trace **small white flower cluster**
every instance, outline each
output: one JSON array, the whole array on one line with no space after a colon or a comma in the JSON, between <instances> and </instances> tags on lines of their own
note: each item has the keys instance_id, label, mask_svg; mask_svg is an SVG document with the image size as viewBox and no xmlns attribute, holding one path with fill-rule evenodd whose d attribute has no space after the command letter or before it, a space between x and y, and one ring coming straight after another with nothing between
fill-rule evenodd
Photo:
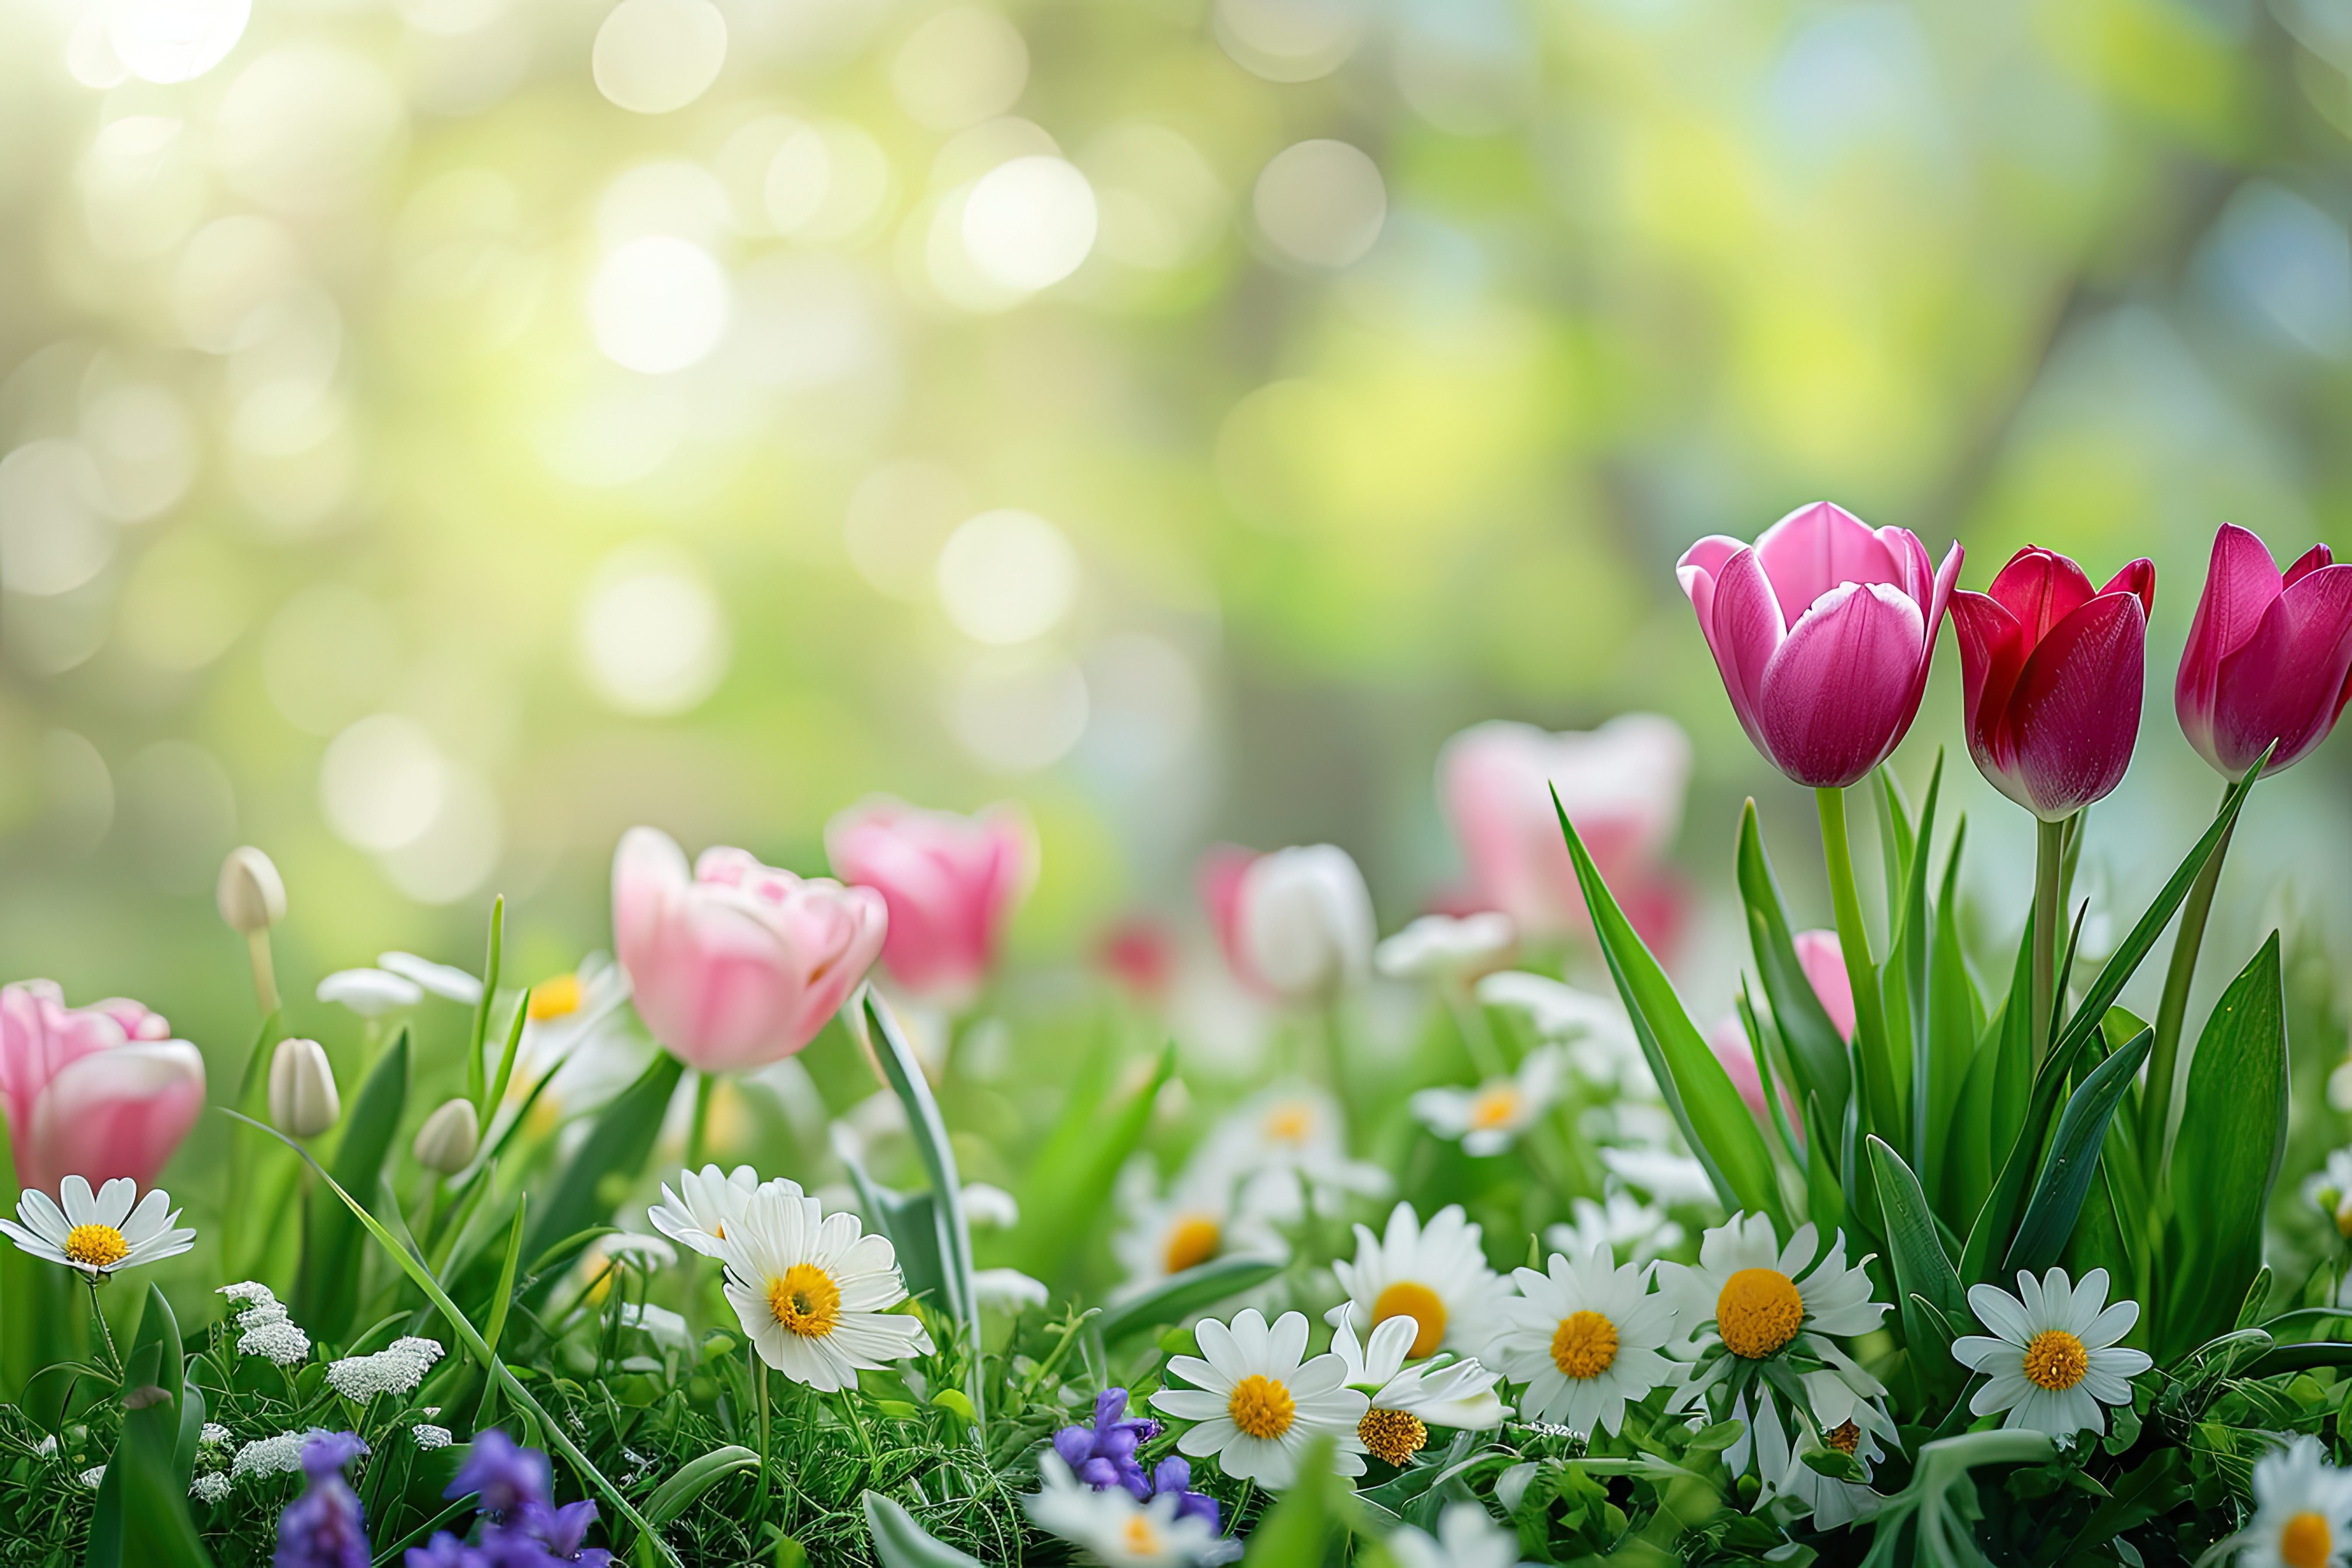
<instances>
[{"instance_id":1,"label":"small white flower cluster","mask_svg":"<svg viewBox=\"0 0 2352 1568\"><path fill-rule=\"evenodd\" d=\"M444 1347L430 1339L404 1336L384 1350L372 1354L342 1358L328 1365L327 1381L344 1398L362 1404L383 1394L406 1394L418 1387L430 1367L445 1354Z\"/></svg>"},{"instance_id":2,"label":"small white flower cluster","mask_svg":"<svg viewBox=\"0 0 2352 1568\"><path fill-rule=\"evenodd\" d=\"M190 1486L190 1494L206 1504L216 1504L227 1496L231 1489L231 1478L226 1472L214 1471L194 1476Z\"/></svg>"},{"instance_id":3,"label":"small white flower cluster","mask_svg":"<svg viewBox=\"0 0 2352 1568\"><path fill-rule=\"evenodd\" d=\"M208 1447L220 1446L231 1441L231 1433L227 1426L218 1422L205 1422L201 1427L199 1436L200 1446Z\"/></svg>"},{"instance_id":4,"label":"small white flower cluster","mask_svg":"<svg viewBox=\"0 0 2352 1568\"><path fill-rule=\"evenodd\" d=\"M236 1454L230 1472L232 1479L263 1478L280 1473L291 1473L300 1468L300 1456L308 1436L307 1432L289 1432L271 1437L253 1440L243 1445Z\"/></svg>"},{"instance_id":5,"label":"small white flower cluster","mask_svg":"<svg viewBox=\"0 0 2352 1568\"><path fill-rule=\"evenodd\" d=\"M98 1466L83 1470L78 1478L79 1484L87 1489L97 1489L102 1482L106 1470L106 1466Z\"/></svg>"},{"instance_id":6,"label":"small white flower cluster","mask_svg":"<svg viewBox=\"0 0 2352 1568\"><path fill-rule=\"evenodd\" d=\"M412 1436L417 1447L425 1452L449 1447L454 1440L453 1433L447 1427L428 1423L418 1423L410 1428Z\"/></svg>"},{"instance_id":7,"label":"small white flower cluster","mask_svg":"<svg viewBox=\"0 0 2352 1568\"><path fill-rule=\"evenodd\" d=\"M311 1344L306 1333L289 1319L286 1309L267 1287L254 1281L245 1281L219 1288L219 1292L247 1306L236 1317L236 1326L242 1331L237 1345L238 1354L263 1357L280 1366L291 1366L309 1359Z\"/></svg>"}]
</instances>

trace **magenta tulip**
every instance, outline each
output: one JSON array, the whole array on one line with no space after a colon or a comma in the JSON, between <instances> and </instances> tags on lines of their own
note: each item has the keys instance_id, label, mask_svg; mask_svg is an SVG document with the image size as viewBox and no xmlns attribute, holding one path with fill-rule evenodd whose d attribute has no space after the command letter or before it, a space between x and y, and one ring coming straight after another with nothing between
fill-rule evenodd
<instances>
[{"instance_id":1,"label":"magenta tulip","mask_svg":"<svg viewBox=\"0 0 2352 1568\"><path fill-rule=\"evenodd\" d=\"M1637 909L1660 877L1660 863L1678 827L1691 761L1690 742L1677 724L1655 714L1620 715L1589 732L1550 733L1526 723L1485 722L1453 736L1440 752L1437 769L1439 798L1467 864L1475 907L1506 912L1521 933L1534 937L1566 935L1589 929L1589 921L1553 802L1554 792L1615 896Z\"/></svg>"},{"instance_id":2,"label":"magenta tulip","mask_svg":"<svg viewBox=\"0 0 2352 1568\"><path fill-rule=\"evenodd\" d=\"M1941 620L1964 554L1956 542L1936 568L1916 536L1899 527L1872 530L1843 508L1821 501L1789 513L1750 545L1719 535L1700 540L1683 555L1676 571L1715 657L1736 713L1753 743L1792 781L1811 787L1842 787L1864 777L1900 743L1920 705Z\"/></svg>"},{"instance_id":3,"label":"magenta tulip","mask_svg":"<svg viewBox=\"0 0 2352 1568\"><path fill-rule=\"evenodd\" d=\"M66 1007L59 987L47 981L31 981L0 987L0 1108L5 1111L19 1186L54 1192L66 1175L81 1175L95 1184L123 1176L146 1188L187 1132L205 1104L206 1078L202 1054L187 1041L170 1038L166 1020L135 1002L119 998L79 1008Z\"/></svg>"},{"instance_id":4,"label":"magenta tulip","mask_svg":"<svg viewBox=\"0 0 2352 1568\"><path fill-rule=\"evenodd\" d=\"M841 812L827 824L824 837L829 862L845 882L877 890L889 908L889 930L881 955L893 978L909 992L950 1008L968 1003L992 965L1009 917L1034 879L1037 857L1034 833L1020 809L1004 804L971 816L915 808L887 797L874 797Z\"/></svg>"},{"instance_id":5,"label":"magenta tulip","mask_svg":"<svg viewBox=\"0 0 2352 1568\"><path fill-rule=\"evenodd\" d=\"M2334 565L2328 545L2315 545L2281 575L2262 540L2245 529L2225 522L2215 537L2207 584L2195 613L2175 686L2180 726L2198 752L2227 777L2237 778L2274 742L2278 742L2265 773L2276 773L2301 759L2328 735L2352 694L2352 564Z\"/></svg>"},{"instance_id":6,"label":"magenta tulip","mask_svg":"<svg viewBox=\"0 0 2352 1568\"><path fill-rule=\"evenodd\" d=\"M2147 620L2154 604L2155 569L2144 557L2128 563L2096 592L2077 564L2054 552L2030 546L2011 558L1985 593L1960 592L1951 608L1960 650L1969 748L1980 771L1999 790L2047 822L2058 822L2110 793L2123 778L2135 745L2143 696Z\"/></svg>"},{"instance_id":7,"label":"magenta tulip","mask_svg":"<svg viewBox=\"0 0 2352 1568\"><path fill-rule=\"evenodd\" d=\"M766 867L741 849L715 847L704 851L690 874L682 850L665 833L639 826L624 835L614 857L613 898L616 956L631 981L635 1008L656 1039L684 1062L705 1072L756 1068L798 1051L820 1031L875 961L883 945L888 915L879 893Z\"/></svg>"}]
</instances>

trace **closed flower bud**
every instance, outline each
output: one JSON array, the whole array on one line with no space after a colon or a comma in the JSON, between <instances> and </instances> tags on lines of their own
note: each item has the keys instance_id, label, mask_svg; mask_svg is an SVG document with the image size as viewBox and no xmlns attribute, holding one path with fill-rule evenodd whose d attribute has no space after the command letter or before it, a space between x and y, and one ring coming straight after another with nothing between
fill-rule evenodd
<instances>
[{"instance_id":1,"label":"closed flower bud","mask_svg":"<svg viewBox=\"0 0 2352 1568\"><path fill-rule=\"evenodd\" d=\"M272 860L262 851L253 847L240 847L231 851L223 863L216 885L216 903L220 915L229 927L249 936L266 931L285 918L287 906L283 882Z\"/></svg>"},{"instance_id":2,"label":"closed flower bud","mask_svg":"<svg viewBox=\"0 0 2352 1568\"><path fill-rule=\"evenodd\" d=\"M479 1142L479 1122L475 1105L465 1098L454 1098L437 1108L420 1128L411 1150L419 1165L446 1175L457 1173L472 1161Z\"/></svg>"},{"instance_id":3,"label":"closed flower bud","mask_svg":"<svg viewBox=\"0 0 2352 1568\"><path fill-rule=\"evenodd\" d=\"M312 1137L331 1128L340 1118L340 1102L332 1070L323 1048L317 1041L291 1037L278 1043L271 1060L268 1087L268 1107L272 1121L281 1131L297 1138Z\"/></svg>"}]
</instances>

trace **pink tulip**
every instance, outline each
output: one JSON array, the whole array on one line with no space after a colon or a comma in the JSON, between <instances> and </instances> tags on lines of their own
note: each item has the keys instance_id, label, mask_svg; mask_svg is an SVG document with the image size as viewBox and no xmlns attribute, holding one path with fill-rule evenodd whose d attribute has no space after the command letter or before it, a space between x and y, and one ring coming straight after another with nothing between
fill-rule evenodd
<instances>
[{"instance_id":1,"label":"pink tulip","mask_svg":"<svg viewBox=\"0 0 2352 1568\"><path fill-rule=\"evenodd\" d=\"M1462 731L1444 743L1437 765L1438 795L1467 863L1477 908L1504 911L1523 934L1555 937L1589 929L1589 921L1551 798L1554 790L1612 891L1631 907L1641 902L1678 826L1691 760L1690 743L1679 726L1661 716L1636 713L1620 716L1588 732L1549 733L1523 722L1490 721Z\"/></svg>"},{"instance_id":2,"label":"pink tulip","mask_svg":"<svg viewBox=\"0 0 2352 1568\"><path fill-rule=\"evenodd\" d=\"M2147 619L2154 602L2155 569L2147 559L2134 560L2095 593L2077 563L2047 549L2021 549L1996 575L1988 593L1960 592L1951 607L1961 656L1969 748L1979 769L2002 793L2045 821L2059 822L2110 793L2123 778L2135 745L2143 696Z\"/></svg>"},{"instance_id":3,"label":"pink tulip","mask_svg":"<svg viewBox=\"0 0 2352 1568\"><path fill-rule=\"evenodd\" d=\"M1843 509L1822 501L1791 511L1750 545L1721 535L1702 539L1683 555L1676 571L1716 659L1736 713L1753 743L1793 781L1812 787L1842 787L1864 777L1903 740L1921 701L1940 623L1964 554L1957 542L1933 571L1925 548L1911 531L1895 527L1873 531Z\"/></svg>"},{"instance_id":4,"label":"pink tulip","mask_svg":"<svg viewBox=\"0 0 2352 1568\"><path fill-rule=\"evenodd\" d=\"M1256 850L1228 843L1213 846L1201 856L1195 869L1195 885L1202 906L1230 970L1246 987L1270 995L1272 990L1252 972L1241 935L1240 912L1242 885L1249 868L1260 857Z\"/></svg>"},{"instance_id":5,"label":"pink tulip","mask_svg":"<svg viewBox=\"0 0 2352 1568\"><path fill-rule=\"evenodd\" d=\"M889 909L889 927L882 959L895 979L910 992L952 1008L970 1001L995 959L1005 923L1035 879L1038 848L1027 818L1017 807L1001 804L971 816L917 808L877 795L835 816L824 835L829 861L845 882L877 889Z\"/></svg>"},{"instance_id":6,"label":"pink tulip","mask_svg":"<svg viewBox=\"0 0 2352 1568\"><path fill-rule=\"evenodd\" d=\"M1761 1077L1744 1027L1737 1013L1724 1016L1707 1034L1708 1044L1750 1113L1759 1119L1767 1117L1768 1110ZM1784 1089L1784 1106L1789 1102Z\"/></svg>"},{"instance_id":7,"label":"pink tulip","mask_svg":"<svg viewBox=\"0 0 2352 1568\"><path fill-rule=\"evenodd\" d=\"M1842 1037L1851 1040L1854 1033L1856 1015L1850 978L1838 936L1832 930L1810 930L1795 933L1792 942L1799 963L1816 996Z\"/></svg>"},{"instance_id":8,"label":"pink tulip","mask_svg":"<svg viewBox=\"0 0 2352 1568\"><path fill-rule=\"evenodd\" d=\"M766 867L740 848L713 847L703 852L690 876L683 851L665 833L639 826L625 834L614 855L613 899L616 955L631 981L636 1010L656 1039L684 1062L704 1071L746 1070L800 1051L823 1027L881 952L888 915L879 893Z\"/></svg>"},{"instance_id":9,"label":"pink tulip","mask_svg":"<svg viewBox=\"0 0 2352 1568\"><path fill-rule=\"evenodd\" d=\"M2334 565L2328 545L2316 544L2281 575L2261 539L2247 530L2225 522L2215 537L2207 584L2195 613L2175 687L2180 725L2196 751L2228 778L2240 777L2274 740L2278 744L2265 773L2276 773L2301 759L2327 736L2352 694L2352 564Z\"/></svg>"},{"instance_id":10,"label":"pink tulip","mask_svg":"<svg viewBox=\"0 0 2352 1568\"><path fill-rule=\"evenodd\" d=\"M136 1002L117 998L77 1009L65 1006L59 987L47 981L31 981L0 987L0 1110L5 1110L20 1186L55 1192L65 1176L78 1173L96 1184L121 1176L147 1187L184 1137L205 1103L205 1072L202 1054L185 1040L171 1039L165 1020Z\"/></svg>"}]
</instances>

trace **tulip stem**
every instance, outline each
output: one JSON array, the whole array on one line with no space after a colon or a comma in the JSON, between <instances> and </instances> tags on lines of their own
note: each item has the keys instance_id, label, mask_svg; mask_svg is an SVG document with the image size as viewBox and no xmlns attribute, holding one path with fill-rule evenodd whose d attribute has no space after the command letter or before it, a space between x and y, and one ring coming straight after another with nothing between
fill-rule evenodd
<instances>
[{"instance_id":1,"label":"tulip stem","mask_svg":"<svg viewBox=\"0 0 2352 1568\"><path fill-rule=\"evenodd\" d=\"M264 927L247 933L248 952L257 997L262 1014L266 1018L280 1010L280 998L274 976L274 968L268 928Z\"/></svg>"},{"instance_id":2,"label":"tulip stem","mask_svg":"<svg viewBox=\"0 0 2352 1568\"><path fill-rule=\"evenodd\" d=\"M710 1104L718 1079L716 1074L699 1070L688 1134L685 1163L686 1170L698 1171L703 1163Z\"/></svg>"},{"instance_id":3,"label":"tulip stem","mask_svg":"<svg viewBox=\"0 0 2352 1568\"><path fill-rule=\"evenodd\" d=\"M1815 792L1840 945L1855 1007L1857 1057L1864 1074L1864 1108L1875 1125L1890 1131L1900 1123L1889 1074L1884 1002L1855 884L1844 796L1842 787L1819 786Z\"/></svg>"},{"instance_id":4,"label":"tulip stem","mask_svg":"<svg viewBox=\"0 0 2352 1568\"><path fill-rule=\"evenodd\" d=\"M2158 1011L2141 1110L2141 1158L2161 1170L2165 1143L2169 1135L2179 1047L2205 927L2235 826L2231 820L2199 874L2183 906Z\"/></svg>"},{"instance_id":5,"label":"tulip stem","mask_svg":"<svg viewBox=\"0 0 2352 1568\"><path fill-rule=\"evenodd\" d=\"M2048 1050L2053 1024L2058 946L2063 938L2063 923L2061 915L2062 883L2063 877L2065 823L2037 820L2036 876L2032 923L2031 1044L2032 1061L2037 1071Z\"/></svg>"}]
</instances>

